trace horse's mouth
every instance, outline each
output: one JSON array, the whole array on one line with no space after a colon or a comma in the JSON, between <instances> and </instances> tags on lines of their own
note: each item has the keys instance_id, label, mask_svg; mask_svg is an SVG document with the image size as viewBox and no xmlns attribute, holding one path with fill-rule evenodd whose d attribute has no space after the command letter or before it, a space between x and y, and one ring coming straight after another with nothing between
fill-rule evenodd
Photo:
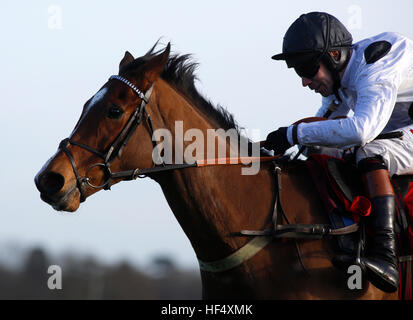
<instances>
[{"instance_id":1,"label":"horse's mouth","mask_svg":"<svg viewBox=\"0 0 413 320\"><path fill-rule=\"evenodd\" d=\"M73 212L77 210L80 204L80 193L77 187L75 185L63 194L56 197L52 197L44 193L40 193L40 198L45 202L49 204L57 211L64 211Z\"/></svg>"}]
</instances>

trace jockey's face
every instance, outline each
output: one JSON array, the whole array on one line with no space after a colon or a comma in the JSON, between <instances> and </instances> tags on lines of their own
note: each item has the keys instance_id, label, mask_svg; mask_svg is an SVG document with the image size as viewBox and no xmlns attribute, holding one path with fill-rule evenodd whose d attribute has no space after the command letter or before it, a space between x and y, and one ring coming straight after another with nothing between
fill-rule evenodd
<instances>
[{"instance_id":1,"label":"jockey's face","mask_svg":"<svg viewBox=\"0 0 413 320\"><path fill-rule=\"evenodd\" d=\"M333 94L333 88L334 82L331 74L326 67L321 61L320 63L320 67L316 75L312 78L301 77L303 86L306 87L308 86L309 88L317 93L319 93L323 96L326 97Z\"/></svg>"}]
</instances>

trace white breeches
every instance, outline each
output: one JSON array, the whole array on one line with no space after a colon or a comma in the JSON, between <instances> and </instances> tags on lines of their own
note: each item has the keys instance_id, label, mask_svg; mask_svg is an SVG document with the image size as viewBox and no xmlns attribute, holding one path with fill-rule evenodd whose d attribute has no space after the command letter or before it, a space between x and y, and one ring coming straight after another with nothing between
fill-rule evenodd
<instances>
[{"instance_id":1,"label":"white breeches","mask_svg":"<svg viewBox=\"0 0 413 320\"><path fill-rule=\"evenodd\" d=\"M404 135L400 138L391 139L375 140L358 149L356 156L357 164L361 159L372 157L376 155L381 155L389 170L390 176L407 174L413 174L413 131L413 125L405 126L394 131L403 131Z\"/></svg>"},{"instance_id":2,"label":"white breeches","mask_svg":"<svg viewBox=\"0 0 413 320\"><path fill-rule=\"evenodd\" d=\"M382 156L391 176L396 175L413 174L413 134L411 130L413 130L413 124L405 127L394 130L395 131L403 131L404 135L400 138L390 139L375 140L358 149L356 156L357 163L363 159L380 155ZM343 156L343 150L341 149L325 147L310 147L311 153L320 153L340 158Z\"/></svg>"}]
</instances>

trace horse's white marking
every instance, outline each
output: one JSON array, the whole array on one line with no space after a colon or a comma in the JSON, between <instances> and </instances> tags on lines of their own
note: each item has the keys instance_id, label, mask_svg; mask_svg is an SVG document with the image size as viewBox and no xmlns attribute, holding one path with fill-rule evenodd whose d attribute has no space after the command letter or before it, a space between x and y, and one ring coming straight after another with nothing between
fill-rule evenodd
<instances>
[{"instance_id":1,"label":"horse's white marking","mask_svg":"<svg viewBox=\"0 0 413 320\"><path fill-rule=\"evenodd\" d=\"M86 111L85 113L89 112L90 109L96 104L100 102L103 98L107 91L107 87L103 88L95 94L87 107Z\"/></svg>"}]
</instances>

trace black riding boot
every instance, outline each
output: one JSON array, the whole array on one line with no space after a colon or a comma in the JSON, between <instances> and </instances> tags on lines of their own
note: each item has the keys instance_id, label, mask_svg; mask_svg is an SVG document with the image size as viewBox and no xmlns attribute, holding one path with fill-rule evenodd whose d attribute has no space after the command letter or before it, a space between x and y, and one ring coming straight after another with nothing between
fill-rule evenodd
<instances>
[{"instance_id":1,"label":"black riding boot","mask_svg":"<svg viewBox=\"0 0 413 320\"><path fill-rule=\"evenodd\" d=\"M399 284L398 261L396 254L396 245L394 227L394 223L395 203L394 196L382 196L371 199L374 210L372 219L375 219L369 223L372 231L372 243L368 243L367 255L361 258L360 264L365 273L367 279L378 288L386 292L393 292L397 290Z\"/></svg>"},{"instance_id":2,"label":"black riding boot","mask_svg":"<svg viewBox=\"0 0 413 320\"><path fill-rule=\"evenodd\" d=\"M398 263L396 255L396 245L394 227L395 203L393 190L387 169L381 157L378 157L365 159L359 162L359 168L363 173L363 179L367 192L372 204L372 212L367 223L373 233L365 256L362 256L359 261L354 257L346 255L341 255L334 257L333 264L337 267L342 269L354 264L358 264L362 269L364 274L369 281L378 288L386 292L393 292L397 290L399 284Z\"/></svg>"}]
</instances>

